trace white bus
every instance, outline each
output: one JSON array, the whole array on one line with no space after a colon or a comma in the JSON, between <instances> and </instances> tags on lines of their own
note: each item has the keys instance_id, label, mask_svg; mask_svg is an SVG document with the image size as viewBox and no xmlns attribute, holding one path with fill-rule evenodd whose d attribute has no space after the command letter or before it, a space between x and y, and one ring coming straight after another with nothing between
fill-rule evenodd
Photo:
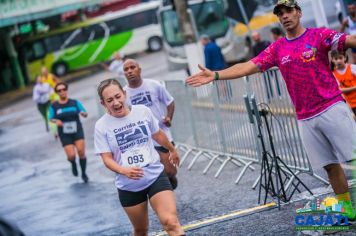
<instances>
[{"instance_id":1,"label":"white bus","mask_svg":"<svg viewBox=\"0 0 356 236\"><path fill-rule=\"evenodd\" d=\"M246 46L245 37L236 37L233 31L233 25L225 15L225 11L227 7L227 1L221 0L192 0L187 2L193 14L196 25L198 36L205 34L216 40L217 44L221 47L226 63L232 63L246 58L249 50ZM159 19L162 27L163 39L163 45L168 58L168 65L171 70L187 68L187 61L183 45L184 44L182 36L179 29L179 23L176 12L172 8L171 4L162 4L159 10Z\"/></svg>"},{"instance_id":2,"label":"white bus","mask_svg":"<svg viewBox=\"0 0 356 236\"><path fill-rule=\"evenodd\" d=\"M108 13L104 15L66 26L65 27L40 34L24 39L19 46L21 54L26 61L27 67L31 80L34 80L35 75L40 71L42 66L45 66L58 76L62 76L71 71L109 60L112 56L114 52L119 51L126 55L137 53L147 50L150 51L159 51L162 47L162 32L157 17L157 12L160 2L154 0L153 2L143 3L131 6L119 11Z\"/></svg>"}]
</instances>

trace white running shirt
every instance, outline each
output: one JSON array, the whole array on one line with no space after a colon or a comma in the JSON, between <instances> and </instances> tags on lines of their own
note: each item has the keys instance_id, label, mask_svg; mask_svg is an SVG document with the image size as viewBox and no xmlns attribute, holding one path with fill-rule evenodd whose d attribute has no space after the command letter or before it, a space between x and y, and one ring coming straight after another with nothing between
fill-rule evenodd
<instances>
[{"instance_id":1,"label":"white running shirt","mask_svg":"<svg viewBox=\"0 0 356 236\"><path fill-rule=\"evenodd\" d=\"M135 192L140 191L150 186L157 178L163 170L163 166L160 161L160 158L156 150L154 149L152 135L153 134L159 131L158 122L148 108L142 105L132 106L130 113L126 116L121 118L117 118L108 114L104 114L96 123L95 128L94 139L95 151L97 155L108 152L112 153L115 161L121 166L138 166L144 169L144 176L138 180L134 180L120 174L116 174L116 179L115 183L117 188L121 190L131 191Z\"/></svg>"},{"instance_id":2,"label":"white running shirt","mask_svg":"<svg viewBox=\"0 0 356 236\"><path fill-rule=\"evenodd\" d=\"M353 21L350 16L347 17L348 21L348 33L351 35L356 35L356 22Z\"/></svg>"},{"instance_id":3,"label":"white running shirt","mask_svg":"<svg viewBox=\"0 0 356 236\"><path fill-rule=\"evenodd\" d=\"M141 104L144 105L150 109L155 117L159 122L159 127L164 131L168 138L170 142L173 140L171 133L168 127L163 124L163 119L166 115L166 107L174 101L173 97L169 93L160 83L154 80L148 79L143 79L141 86L137 88L131 88L127 85L123 88L126 92L127 100L126 98L128 104L133 105ZM161 146L155 142L154 143L155 146Z\"/></svg>"}]
</instances>

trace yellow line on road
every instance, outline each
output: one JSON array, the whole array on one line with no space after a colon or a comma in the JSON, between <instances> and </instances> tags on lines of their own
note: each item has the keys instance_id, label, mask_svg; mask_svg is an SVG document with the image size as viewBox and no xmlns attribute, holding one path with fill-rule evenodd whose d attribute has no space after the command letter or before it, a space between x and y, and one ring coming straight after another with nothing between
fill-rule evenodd
<instances>
[{"instance_id":1,"label":"yellow line on road","mask_svg":"<svg viewBox=\"0 0 356 236\"><path fill-rule=\"evenodd\" d=\"M207 225L219 221L227 219L241 215L254 212L259 210L271 208L276 206L277 204L274 202L267 204L250 208L238 211L237 211L227 214L206 219L198 221L198 222L191 223L181 227L185 230L187 230L192 229L197 227ZM166 235L168 234L164 231L162 231L155 234L153 234L159 236Z\"/></svg>"}]
</instances>

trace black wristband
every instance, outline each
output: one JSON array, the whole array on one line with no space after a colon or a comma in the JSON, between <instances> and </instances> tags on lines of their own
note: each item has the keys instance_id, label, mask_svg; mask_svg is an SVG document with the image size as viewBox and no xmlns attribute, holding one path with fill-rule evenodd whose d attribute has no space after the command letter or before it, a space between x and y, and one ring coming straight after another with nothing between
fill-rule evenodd
<instances>
[{"instance_id":1,"label":"black wristband","mask_svg":"<svg viewBox=\"0 0 356 236\"><path fill-rule=\"evenodd\" d=\"M215 73L214 80L219 80L219 74L216 70Z\"/></svg>"}]
</instances>

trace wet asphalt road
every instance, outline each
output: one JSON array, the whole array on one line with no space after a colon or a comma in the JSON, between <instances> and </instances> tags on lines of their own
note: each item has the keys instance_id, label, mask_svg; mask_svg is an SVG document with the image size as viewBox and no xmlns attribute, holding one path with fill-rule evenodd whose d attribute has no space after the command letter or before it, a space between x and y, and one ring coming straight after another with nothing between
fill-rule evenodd
<instances>
[{"instance_id":1,"label":"wet asphalt road","mask_svg":"<svg viewBox=\"0 0 356 236\"><path fill-rule=\"evenodd\" d=\"M104 167L100 158L94 155L93 140L93 131L98 112L95 90L95 86L100 80L110 77L109 73L103 72L70 84L69 92L70 97L80 100L88 111L89 117L83 120L87 149L89 184L84 184L79 177L73 177L61 145L50 134L46 133L43 122L33 102L28 98L0 110L0 215L15 223L28 235L131 235L131 226L119 203L114 183L114 175ZM208 163L208 159L201 157L189 172L187 168L193 156L189 156L178 172L179 185L176 191L178 213L182 224L188 227L187 235L295 235L294 226L295 204L283 205L281 211L275 208L237 217L231 217L217 223L204 224L195 228L192 223L231 212L256 207L258 192L250 188L259 174L259 169L257 165L255 171L248 170L238 186L234 182L241 169L231 164L227 165L218 179L213 177L219 166L215 164L205 176L201 173ZM142 64L144 76L160 79L164 77L174 79L186 77L182 71L168 74L162 53L140 55L139 60ZM329 188L307 175L300 175L310 188L321 188L319 192L331 192ZM162 229L158 221L150 208L150 234L154 235ZM355 235L354 232L345 232L344 235ZM294 198L300 198L299 194Z\"/></svg>"}]
</instances>

